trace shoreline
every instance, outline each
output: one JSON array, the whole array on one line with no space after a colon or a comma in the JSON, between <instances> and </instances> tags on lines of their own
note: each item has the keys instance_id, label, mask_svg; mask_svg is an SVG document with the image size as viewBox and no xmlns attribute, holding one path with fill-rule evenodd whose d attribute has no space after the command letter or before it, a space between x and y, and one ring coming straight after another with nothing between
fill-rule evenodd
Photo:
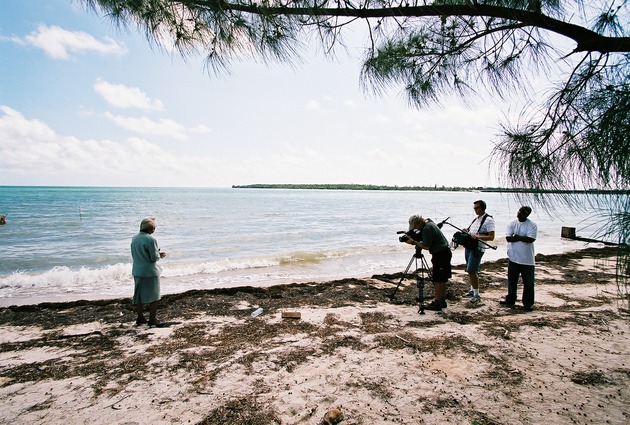
<instances>
[{"instance_id":1,"label":"shoreline","mask_svg":"<svg viewBox=\"0 0 630 425\"><path fill-rule=\"evenodd\" d=\"M617 298L614 248L591 248L567 254L537 256L536 310L527 313L519 304L513 308L500 307L497 301L505 294L506 259L482 264L480 275L483 305L471 307L463 295L469 288L463 267L456 267L447 291L448 308L439 313L418 314L416 280L405 278L393 301L389 297L403 273L376 275L366 279L349 278L326 282L198 290L163 296L157 315L172 325L162 328L135 326L135 314L129 298L37 304L0 308L0 400L5 407L0 412L0 423L93 423L290 424L321 425L326 417L342 425L387 423L424 424L463 424L545 423L549 425L593 422L625 425L630 418L630 351L628 301ZM284 312L299 313L299 318L283 318ZM425 285L425 296L432 298L432 285ZM260 306L264 313L254 318L250 314Z\"/></svg>"},{"instance_id":2,"label":"shoreline","mask_svg":"<svg viewBox=\"0 0 630 425\"><path fill-rule=\"evenodd\" d=\"M0 309L28 306L50 306L58 304L63 306L80 305L93 303L100 305L105 305L111 303L125 303L131 300L131 295L127 296L114 295L106 296L99 294L90 295L82 294L78 296L74 294L54 294L41 296L13 298L0 298ZM404 268L402 263L400 269L392 270L370 276L341 276L329 279L325 278L313 280L307 278L299 279L281 278L269 280L248 285L239 284L229 285L214 288L192 289L174 292L162 292L162 298L186 296L186 294L201 293L221 293L225 291L231 292L243 288L268 288L307 284L311 285L324 284L331 281L341 281L349 279L370 279L380 275L401 275ZM536 262L545 259L556 259L564 257L571 258L579 258L592 255L599 256L606 256L614 252L615 247L590 247L554 254L536 254ZM507 256L489 261L482 261L482 269L493 269L499 266L507 264ZM463 270L465 263L461 261L453 261L453 270Z\"/></svg>"},{"instance_id":3,"label":"shoreline","mask_svg":"<svg viewBox=\"0 0 630 425\"><path fill-rule=\"evenodd\" d=\"M381 185L359 184L315 184L262 184L232 185L231 188L236 189L280 189L303 190L354 190L399 191L422 191L433 192L437 191L458 192L486 192L509 193L549 194L550 195L566 194L570 195L577 194L616 194L620 195L625 194L630 194L630 190L616 189L609 189L605 190L599 189L571 190L553 189L549 190L525 188L509 188L478 186L474 187L448 186L395 186Z\"/></svg>"},{"instance_id":4,"label":"shoreline","mask_svg":"<svg viewBox=\"0 0 630 425\"><path fill-rule=\"evenodd\" d=\"M298 278L284 277L245 282L241 275L245 270L237 270L225 273L224 279L228 279L227 283L222 283L218 286L214 286L202 288L178 289L172 289L172 283L168 281L173 278L162 276L162 296L167 296L181 294L192 291L236 288L249 286L259 288L288 285L296 283L321 283L349 278L360 279L369 279L374 275L338 272L331 276L315 278L306 277ZM0 309L15 306L20 306L47 303L69 303L75 301L85 301L98 302L104 300L123 300L131 297L133 290L131 282L127 288L128 295L124 292L105 294L78 293L72 292L62 293L38 294L26 296L20 295L12 297L0 298ZM587 244L585 248L575 247L558 253L544 254L538 253L536 258L543 258L567 255L571 256L582 251L597 250L606 248L613 249L615 247L606 247L601 244L594 246ZM499 256L490 257L495 252L488 252L481 263L491 266L496 263L501 264L507 262L507 254L503 253ZM453 251L452 269L462 269L464 265L463 248ZM406 256L400 260L400 266L384 268L379 274L393 274L403 271L409 259ZM273 274L274 268L266 270L267 274ZM334 269L338 266L333 264L328 266ZM129 276L130 283L133 277Z\"/></svg>"}]
</instances>

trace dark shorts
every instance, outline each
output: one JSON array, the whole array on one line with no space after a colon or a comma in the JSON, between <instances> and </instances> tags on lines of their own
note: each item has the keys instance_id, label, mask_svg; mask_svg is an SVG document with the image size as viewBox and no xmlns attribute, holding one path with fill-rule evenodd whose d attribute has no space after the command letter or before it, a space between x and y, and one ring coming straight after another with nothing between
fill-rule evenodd
<instances>
[{"instance_id":1,"label":"dark shorts","mask_svg":"<svg viewBox=\"0 0 630 425\"><path fill-rule=\"evenodd\" d=\"M431 260L433 266L432 277L434 282L446 282L452 277L452 273L451 264L452 253L450 249L446 249L433 254Z\"/></svg>"}]
</instances>

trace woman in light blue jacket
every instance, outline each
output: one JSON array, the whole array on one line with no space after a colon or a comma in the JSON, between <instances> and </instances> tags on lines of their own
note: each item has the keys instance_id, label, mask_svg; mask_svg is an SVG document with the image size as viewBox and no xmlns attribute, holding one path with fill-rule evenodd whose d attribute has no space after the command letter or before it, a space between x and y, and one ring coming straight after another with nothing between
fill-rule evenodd
<instances>
[{"instance_id":1,"label":"woman in light blue jacket","mask_svg":"<svg viewBox=\"0 0 630 425\"><path fill-rule=\"evenodd\" d=\"M166 253L159 250L157 241L152 235L155 231L157 226L154 218L146 218L141 221L139 233L132 238L131 247L131 253L133 261L132 269L132 273L135 283L132 305L137 305L137 316L136 325L147 324L150 326L159 326L160 323L156 316L157 312L157 304L160 299L160 283L159 278L161 270L157 263L158 260L165 257ZM143 304L149 304L149 321L144 317L143 308Z\"/></svg>"}]
</instances>

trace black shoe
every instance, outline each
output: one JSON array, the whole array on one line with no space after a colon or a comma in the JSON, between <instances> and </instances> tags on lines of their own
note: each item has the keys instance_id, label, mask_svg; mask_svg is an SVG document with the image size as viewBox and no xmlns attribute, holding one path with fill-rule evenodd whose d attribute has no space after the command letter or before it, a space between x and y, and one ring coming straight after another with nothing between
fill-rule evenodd
<instances>
[{"instance_id":1,"label":"black shoe","mask_svg":"<svg viewBox=\"0 0 630 425\"><path fill-rule=\"evenodd\" d=\"M533 306L524 306L525 311L530 312L532 312L534 310Z\"/></svg>"},{"instance_id":2,"label":"black shoe","mask_svg":"<svg viewBox=\"0 0 630 425\"><path fill-rule=\"evenodd\" d=\"M515 302L508 301L507 298L499 301L500 305L505 306L514 306L515 304Z\"/></svg>"},{"instance_id":3,"label":"black shoe","mask_svg":"<svg viewBox=\"0 0 630 425\"><path fill-rule=\"evenodd\" d=\"M153 327L162 328L166 328L179 323L180 322L159 322L161 321L153 322L149 321L148 324L150 328L155 328Z\"/></svg>"},{"instance_id":4,"label":"black shoe","mask_svg":"<svg viewBox=\"0 0 630 425\"><path fill-rule=\"evenodd\" d=\"M445 298L444 298L440 300L440 304L441 308L447 308L447 304L445 300Z\"/></svg>"},{"instance_id":5,"label":"black shoe","mask_svg":"<svg viewBox=\"0 0 630 425\"><path fill-rule=\"evenodd\" d=\"M148 320L146 319L137 319L136 322L136 326L139 326L144 324L148 324Z\"/></svg>"},{"instance_id":6,"label":"black shoe","mask_svg":"<svg viewBox=\"0 0 630 425\"><path fill-rule=\"evenodd\" d=\"M432 311L436 311L438 312L442 310L442 306L441 301L437 301L435 300L425 306L425 309L428 310Z\"/></svg>"}]
</instances>

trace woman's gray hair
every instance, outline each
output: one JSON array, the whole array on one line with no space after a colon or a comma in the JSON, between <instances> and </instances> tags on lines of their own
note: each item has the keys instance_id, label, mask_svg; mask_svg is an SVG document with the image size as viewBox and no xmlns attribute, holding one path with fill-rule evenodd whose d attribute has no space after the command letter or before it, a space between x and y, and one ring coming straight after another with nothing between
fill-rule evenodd
<instances>
[{"instance_id":1,"label":"woman's gray hair","mask_svg":"<svg viewBox=\"0 0 630 425\"><path fill-rule=\"evenodd\" d=\"M156 227L156 225L155 218L147 218L143 219L140 225L140 231L145 232L151 231L155 231Z\"/></svg>"}]
</instances>

